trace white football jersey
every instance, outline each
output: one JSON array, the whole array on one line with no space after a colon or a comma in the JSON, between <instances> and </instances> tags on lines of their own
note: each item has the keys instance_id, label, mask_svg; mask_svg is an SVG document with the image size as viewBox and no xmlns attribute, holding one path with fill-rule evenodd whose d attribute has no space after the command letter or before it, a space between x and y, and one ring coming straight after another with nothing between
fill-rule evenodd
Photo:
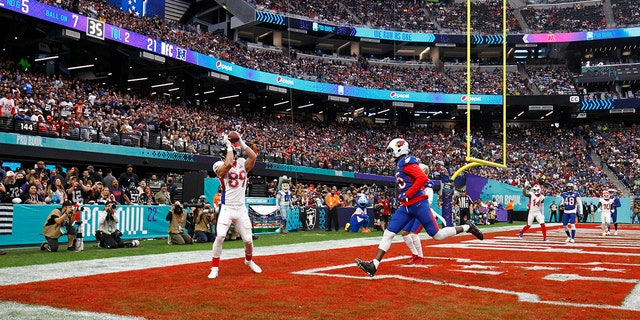
<instances>
[{"instance_id":1,"label":"white football jersey","mask_svg":"<svg viewBox=\"0 0 640 320\"><path fill-rule=\"evenodd\" d=\"M545 196L542 194L537 195L533 193L530 193L531 198L530 196L529 211L531 213L542 213L542 207L544 202Z\"/></svg>"},{"instance_id":2,"label":"white football jersey","mask_svg":"<svg viewBox=\"0 0 640 320\"><path fill-rule=\"evenodd\" d=\"M222 195L220 200L222 204L233 205L245 205L245 193L247 186L247 172L245 169L245 165L246 159L242 158L239 158L234 162L234 166L229 170L224 178L220 178L223 189Z\"/></svg>"},{"instance_id":3,"label":"white football jersey","mask_svg":"<svg viewBox=\"0 0 640 320\"><path fill-rule=\"evenodd\" d=\"M599 201L600 205L601 203L602 213L611 213L611 212L613 208L613 204L614 200L610 198L611 199L607 199L601 198Z\"/></svg>"}]
</instances>

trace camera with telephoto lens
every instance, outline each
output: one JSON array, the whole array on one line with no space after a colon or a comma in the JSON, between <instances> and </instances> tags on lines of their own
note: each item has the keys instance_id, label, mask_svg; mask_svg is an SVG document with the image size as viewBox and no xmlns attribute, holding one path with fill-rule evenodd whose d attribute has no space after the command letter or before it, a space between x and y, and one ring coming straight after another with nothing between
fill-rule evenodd
<instances>
[{"instance_id":1,"label":"camera with telephoto lens","mask_svg":"<svg viewBox=\"0 0 640 320\"><path fill-rule=\"evenodd\" d=\"M199 199L193 198L187 202L183 203L183 207L186 208L203 208L205 204L205 202Z\"/></svg>"},{"instance_id":2,"label":"camera with telephoto lens","mask_svg":"<svg viewBox=\"0 0 640 320\"><path fill-rule=\"evenodd\" d=\"M173 213L176 214L182 214L183 212L183 211L182 207L178 205L174 205L173 208Z\"/></svg>"}]
</instances>

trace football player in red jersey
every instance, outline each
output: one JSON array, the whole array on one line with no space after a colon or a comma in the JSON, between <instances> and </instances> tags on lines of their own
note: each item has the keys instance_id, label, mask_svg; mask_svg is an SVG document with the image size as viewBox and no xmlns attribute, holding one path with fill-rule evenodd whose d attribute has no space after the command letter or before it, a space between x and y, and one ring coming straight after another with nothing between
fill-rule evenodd
<instances>
[{"instance_id":1,"label":"football player in red jersey","mask_svg":"<svg viewBox=\"0 0 640 320\"><path fill-rule=\"evenodd\" d=\"M544 220L543 205L545 197L542 193L541 186L537 184L533 186L531 192L527 192L528 181L522 192L523 195L529 198L529 210L528 214L527 223L519 232L518 236L521 240L523 238L523 234L529 229L535 220L540 224L543 237L543 241L547 241L545 221Z\"/></svg>"}]
</instances>

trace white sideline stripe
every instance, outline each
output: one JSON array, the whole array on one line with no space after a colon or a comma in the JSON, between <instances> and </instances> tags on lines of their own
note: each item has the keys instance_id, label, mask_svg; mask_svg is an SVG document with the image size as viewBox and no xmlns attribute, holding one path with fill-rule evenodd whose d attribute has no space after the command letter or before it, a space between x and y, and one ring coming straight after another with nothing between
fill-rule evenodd
<instances>
[{"instance_id":1,"label":"white sideline stripe","mask_svg":"<svg viewBox=\"0 0 640 320\"><path fill-rule=\"evenodd\" d=\"M197 251L181 252L138 256L118 257L103 259L89 260L4 268L0 268L0 286L11 285L68 278L146 269L211 261L211 250L199 250ZM379 244L382 236L356 239L331 240L275 246L260 247L259 242L255 243L254 256L257 257L281 254L296 253L366 246ZM244 256L244 248L223 250L221 260L240 258ZM519 229L518 226L505 226L501 227L484 228L483 233ZM400 236L395 236L394 243L403 241ZM50 270L59 270L54 275ZM430 238L424 233L420 233L424 237Z\"/></svg>"},{"instance_id":2,"label":"white sideline stripe","mask_svg":"<svg viewBox=\"0 0 640 320\"><path fill-rule=\"evenodd\" d=\"M0 319L7 319L35 320L48 319L65 319L118 320L142 320L146 318L124 316L83 311L78 311L60 308L55 308L47 306L40 306L23 304L12 302L0 302Z\"/></svg>"},{"instance_id":3,"label":"white sideline stripe","mask_svg":"<svg viewBox=\"0 0 640 320\"><path fill-rule=\"evenodd\" d=\"M195 251L123 257L78 261L4 268L0 268L0 286L68 278L137 270L205 262L211 261L211 250L199 250ZM263 247L256 246L254 253L255 257L292 253L296 253L374 245L378 244L382 237L338 240ZM244 249L224 249L220 259L224 260L244 257ZM54 274L49 270L59 270Z\"/></svg>"},{"instance_id":4,"label":"white sideline stripe","mask_svg":"<svg viewBox=\"0 0 640 320\"><path fill-rule=\"evenodd\" d=\"M625 279L619 278L601 277L597 277L581 276L577 274L550 274L542 278L546 280L551 280L563 282L575 280L588 281L614 282L623 283L639 283L640 280L636 279Z\"/></svg>"},{"instance_id":5,"label":"white sideline stripe","mask_svg":"<svg viewBox=\"0 0 640 320\"><path fill-rule=\"evenodd\" d=\"M622 306L628 308L638 310L640 310L640 284L636 284L634 288L630 294L626 297L622 304Z\"/></svg>"}]
</instances>

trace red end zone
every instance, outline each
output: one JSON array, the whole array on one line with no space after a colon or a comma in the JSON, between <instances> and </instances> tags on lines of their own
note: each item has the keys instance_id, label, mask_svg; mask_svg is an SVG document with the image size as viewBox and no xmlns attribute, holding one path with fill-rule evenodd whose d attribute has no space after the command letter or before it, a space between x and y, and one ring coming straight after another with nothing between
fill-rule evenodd
<instances>
[{"instance_id":1,"label":"red end zone","mask_svg":"<svg viewBox=\"0 0 640 320\"><path fill-rule=\"evenodd\" d=\"M602 237L598 225L584 224L579 226L574 244L565 243L566 236L561 228L555 227L548 231L549 242L542 242L539 226L530 230L522 241L516 237L517 231L488 233L482 242L469 235L455 237L439 242L432 240L423 241L426 264L419 266L406 266L409 253L404 243L394 243L374 278L367 277L353 262L354 258L371 259L377 246L256 257L265 273L255 275L238 259L222 261L219 279L208 280L209 263L199 263L152 269L0 287L0 300L79 310L138 316L154 319L189 318L294 319L366 319L404 319L408 316L433 319L570 319L604 318L627 319L640 319L640 227L623 225L618 236ZM262 255L267 254L270 247L257 247L255 251Z\"/></svg>"}]
</instances>

